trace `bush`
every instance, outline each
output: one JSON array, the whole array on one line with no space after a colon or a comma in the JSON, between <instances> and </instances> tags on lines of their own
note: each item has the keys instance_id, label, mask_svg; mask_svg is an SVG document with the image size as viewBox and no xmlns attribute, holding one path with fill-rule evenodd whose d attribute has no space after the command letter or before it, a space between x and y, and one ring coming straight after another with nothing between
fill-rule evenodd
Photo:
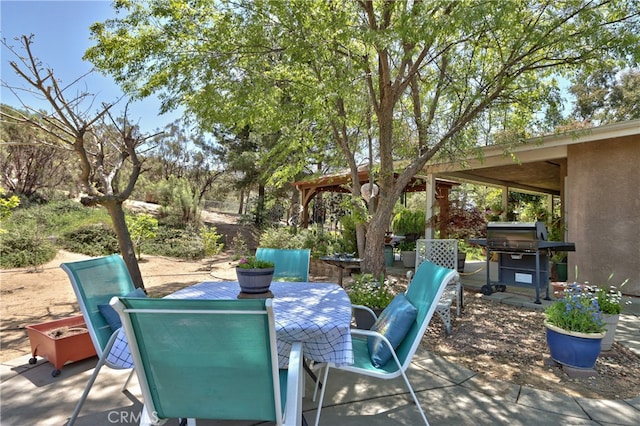
<instances>
[{"instance_id":1,"label":"bush","mask_svg":"<svg viewBox=\"0 0 640 426\"><path fill-rule=\"evenodd\" d=\"M193 260L205 258L205 252L202 239L198 233L193 228L189 227L185 229L176 229L163 226L159 226L157 232L156 238L143 244L143 251L146 253L170 257Z\"/></svg>"},{"instance_id":2,"label":"bush","mask_svg":"<svg viewBox=\"0 0 640 426\"><path fill-rule=\"evenodd\" d=\"M48 239L43 237L41 232L35 227L28 226L24 226L20 229L15 229L10 232L0 234L0 267L5 268L17 268L31 266L36 266L47 262L53 259L57 253L54 244Z\"/></svg>"},{"instance_id":3,"label":"bush","mask_svg":"<svg viewBox=\"0 0 640 426\"><path fill-rule=\"evenodd\" d=\"M108 224L100 223L81 227L63 234L61 244L66 250L91 256L102 256L120 252L120 250L116 235L112 228Z\"/></svg>"},{"instance_id":4,"label":"bush","mask_svg":"<svg viewBox=\"0 0 640 426\"><path fill-rule=\"evenodd\" d=\"M269 227L262 232L259 239L259 246L263 247L285 249L294 249L305 248L305 241L301 233L294 232L293 228L287 227Z\"/></svg>"},{"instance_id":5,"label":"bush","mask_svg":"<svg viewBox=\"0 0 640 426\"><path fill-rule=\"evenodd\" d=\"M214 256L222 252L224 245L221 241L223 236L217 233L217 229L214 225L210 227L202 227L200 234L202 241L205 256Z\"/></svg>"}]
</instances>

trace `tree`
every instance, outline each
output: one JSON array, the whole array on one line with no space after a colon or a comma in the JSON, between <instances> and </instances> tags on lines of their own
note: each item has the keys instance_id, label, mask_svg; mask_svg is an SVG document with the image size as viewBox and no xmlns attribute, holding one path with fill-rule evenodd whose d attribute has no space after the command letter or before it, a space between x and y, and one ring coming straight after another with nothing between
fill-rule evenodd
<instances>
[{"instance_id":1,"label":"tree","mask_svg":"<svg viewBox=\"0 0 640 426\"><path fill-rule=\"evenodd\" d=\"M136 287L145 288L136 258L132 241L125 219L123 204L132 192L143 165L136 151L147 139L138 133L138 127L130 125L126 117L126 110L123 118L118 122L109 112L114 104L103 104L96 113L91 113L88 108L83 110L86 101L91 106L91 95L84 90L71 99L67 99L66 92L72 86L62 87L50 69L44 69L39 61L32 53L32 37L22 36L20 40L27 56L21 55L3 40L3 44L20 59L20 63L11 60L10 65L19 76L50 105L52 112L48 113L25 106L31 114L27 115L17 111L13 114L2 111L2 118L15 123L21 123L27 127L36 128L48 134L56 148L63 148L74 153L79 161L78 181L86 193L80 200L86 206L100 205L106 208L110 215L122 255ZM131 166L127 176L120 176L127 161Z\"/></svg>"},{"instance_id":2,"label":"tree","mask_svg":"<svg viewBox=\"0 0 640 426\"><path fill-rule=\"evenodd\" d=\"M123 16L92 26L92 34L98 43L85 54L98 68L110 73L124 87L143 96L160 91L167 110L181 104L203 127L219 123L240 127L247 126L260 135L278 133L277 146L286 152L298 151L297 162L279 163L278 180L302 170L311 146L338 152L351 171L353 208L360 209L360 191L357 175L358 161L366 157L367 134L375 142L373 154L378 165L375 177L380 189L376 210L369 216L362 258L364 270L378 274L384 268L383 241L396 203L410 179L432 159L461 157L476 147L482 134L486 143L523 141L536 128L538 115L550 98L557 99L557 78L605 61L638 60L638 1L505 2L495 1L357 1L345 2L307 1L257 2L245 0L191 4L133 0L115 4Z\"/></svg>"},{"instance_id":3,"label":"tree","mask_svg":"<svg viewBox=\"0 0 640 426\"><path fill-rule=\"evenodd\" d=\"M601 125L619 121L636 119L640 117L640 69L623 70L613 69L604 64L606 68L600 68L590 73L581 73L580 76L570 88L570 92L576 97L576 101L573 114L576 119L589 122L594 125Z\"/></svg>"},{"instance_id":4,"label":"tree","mask_svg":"<svg viewBox=\"0 0 640 426\"><path fill-rule=\"evenodd\" d=\"M5 120L0 123L0 176L0 182L12 193L30 197L39 190L47 188L55 188L70 180L68 160L69 156L67 152L55 146L50 140L45 144L40 141L49 138L47 134L34 128L27 128L17 123L13 123L9 120ZM6 111L7 115L17 115L10 106L0 105L0 108Z\"/></svg>"}]
</instances>

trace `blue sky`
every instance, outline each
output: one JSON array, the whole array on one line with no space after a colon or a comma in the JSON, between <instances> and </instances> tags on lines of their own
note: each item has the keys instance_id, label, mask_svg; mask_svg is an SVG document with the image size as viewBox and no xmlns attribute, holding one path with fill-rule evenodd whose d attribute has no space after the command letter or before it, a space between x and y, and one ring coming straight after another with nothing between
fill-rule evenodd
<instances>
[{"instance_id":1,"label":"blue sky","mask_svg":"<svg viewBox=\"0 0 640 426\"><path fill-rule=\"evenodd\" d=\"M93 43L89 38L89 26L95 22L106 20L115 16L110 1L97 0L71 1L32 1L28 0L14 1L0 0L0 36L14 46L19 46L13 39L22 35L35 34L33 52L42 62L45 67L51 67L57 79L69 83L92 69L92 64L81 59L84 53ZM159 116L159 100L150 98L129 105L129 117L132 122L139 124L143 132L151 133L180 118L179 112ZM98 94L98 102L113 102L123 94L111 78L95 73L87 81L89 91ZM2 80L12 86L25 86L9 65L9 61L17 58L2 45L1 60L1 74ZM0 102L18 107L21 105L13 94L3 87L0 93ZM31 106L49 108L32 97L24 96L22 101ZM126 97L113 110L117 115L124 110Z\"/></svg>"}]
</instances>

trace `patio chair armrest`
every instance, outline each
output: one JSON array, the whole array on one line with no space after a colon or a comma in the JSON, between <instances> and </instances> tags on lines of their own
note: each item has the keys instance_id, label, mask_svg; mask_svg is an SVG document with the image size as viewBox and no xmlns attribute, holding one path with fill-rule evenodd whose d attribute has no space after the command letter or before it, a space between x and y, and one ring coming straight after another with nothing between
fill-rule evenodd
<instances>
[{"instance_id":1,"label":"patio chair armrest","mask_svg":"<svg viewBox=\"0 0 640 426\"><path fill-rule=\"evenodd\" d=\"M289 355L289 363L287 377L287 386L286 403L284 419L285 426L299 426L302 422L302 406L303 384L303 354L301 342L294 342Z\"/></svg>"},{"instance_id":2,"label":"patio chair armrest","mask_svg":"<svg viewBox=\"0 0 640 426\"><path fill-rule=\"evenodd\" d=\"M352 310L360 310L365 311L371 314L371 316L375 319L373 320L377 320L377 316L375 312L370 308L366 306L362 305L352 305Z\"/></svg>"}]
</instances>

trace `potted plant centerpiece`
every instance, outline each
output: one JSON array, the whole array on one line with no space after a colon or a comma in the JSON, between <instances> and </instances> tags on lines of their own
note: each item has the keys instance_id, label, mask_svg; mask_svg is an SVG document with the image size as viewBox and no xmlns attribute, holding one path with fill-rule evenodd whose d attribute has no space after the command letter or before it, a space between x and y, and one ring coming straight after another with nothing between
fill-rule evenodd
<instances>
[{"instance_id":1,"label":"potted plant centerpiece","mask_svg":"<svg viewBox=\"0 0 640 426\"><path fill-rule=\"evenodd\" d=\"M545 310L545 316L546 338L552 359L562 365L579 369L593 369L597 358L601 351L601 342L605 335L600 308L597 298L583 286L576 284L571 284L565 291L564 297L556 301Z\"/></svg>"},{"instance_id":2,"label":"potted plant centerpiece","mask_svg":"<svg viewBox=\"0 0 640 426\"><path fill-rule=\"evenodd\" d=\"M385 280L384 275L377 279L371 274L356 274L353 281L346 290L353 305L362 306L372 310L378 316L391 302L395 296L391 289L389 280ZM356 324L359 329L370 329L375 321L371 313L364 309L357 308L353 310Z\"/></svg>"},{"instance_id":3,"label":"potted plant centerpiece","mask_svg":"<svg viewBox=\"0 0 640 426\"><path fill-rule=\"evenodd\" d=\"M236 269L236 273L241 290L240 292L252 294L266 293L269 289L274 273L274 262L259 260L252 256L240 258Z\"/></svg>"}]
</instances>

